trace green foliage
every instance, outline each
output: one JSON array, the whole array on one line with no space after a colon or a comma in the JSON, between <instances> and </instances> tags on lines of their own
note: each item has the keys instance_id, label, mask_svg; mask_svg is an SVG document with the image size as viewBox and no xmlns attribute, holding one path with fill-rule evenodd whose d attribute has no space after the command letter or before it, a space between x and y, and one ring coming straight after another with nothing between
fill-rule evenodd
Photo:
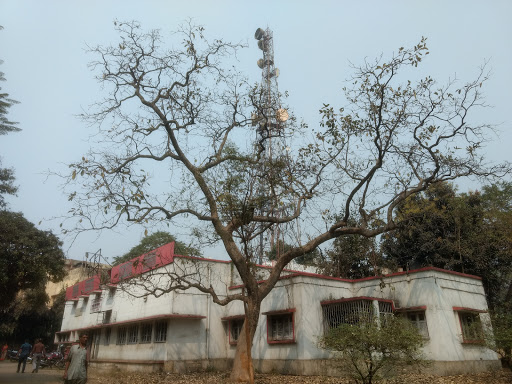
<instances>
[{"instance_id":1,"label":"green foliage","mask_svg":"<svg viewBox=\"0 0 512 384\"><path fill-rule=\"evenodd\" d=\"M424 341L418 332L407 319L392 316L384 319L379 326L376 319L354 325L348 324L341 324L336 328L330 329L325 336L321 337L319 345L323 348L333 351L338 355L339 361L358 383L369 384L401 366L426 363L420 351Z\"/></svg>"},{"instance_id":2,"label":"green foliage","mask_svg":"<svg viewBox=\"0 0 512 384\"><path fill-rule=\"evenodd\" d=\"M0 135L4 135L11 132L19 131L20 129L15 122L10 121L7 117L9 108L18 102L9 98L9 94L2 92L2 87L0 87ZM0 167L0 209L5 206L3 194L15 194L18 188L13 184L14 180L14 173L12 169ZM4 73L0 71L0 82L5 81ZM0 30L4 28L0 25ZM0 60L0 64L2 64L3 60ZM0 160L0 165L1 167L1 158Z\"/></svg>"},{"instance_id":3,"label":"green foliage","mask_svg":"<svg viewBox=\"0 0 512 384\"><path fill-rule=\"evenodd\" d=\"M2 326L0 333L9 334L13 331L16 320L29 308L36 310L43 308L48 298L45 292L45 284L50 280L55 282L61 280L65 275L64 267L65 257L61 248L62 244L58 238L50 232L38 230L34 225L24 218L22 214L6 211L0 211L0 266L0 293L0 322ZM23 294L19 300L15 300L22 290Z\"/></svg>"},{"instance_id":4,"label":"green foliage","mask_svg":"<svg viewBox=\"0 0 512 384\"><path fill-rule=\"evenodd\" d=\"M114 258L113 265L118 265L164 245L171 242L175 242L174 253L180 255L201 257L201 250L177 240L172 234L162 231L158 231L143 238L139 244L130 249L130 251L123 255Z\"/></svg>"},{"instance_id":5,"label":"green foliage","mask_svg":"<svg viewBox=\"0 0 512 384\"><path fill-rule=\"evenodd\" d=\"M512 183L502 183L484 187L482 191L458 194L451 184L443 183L432 186L423 193L410 198L397 209L396 220L401 224L396 231L387 234L383 237L382 248L388 260L398 266L410 269L426 266L433 266L481 276L487 293L490 307L492 309L511 299L512 269Z\"/></svg>"},{"instance_id":6,"label":"green foliage","mask_svg":"<svg viewBox=\"0 0 512 384\"><path fill-rule=\"evenodd\" d=\"M492 333L486 334L486 340L489 347L498 353L503 361L510 367L512 366L512 313L509 308L502 308L498 311L491 314L492 327L484 328L488 330L492 329Z\"/></svg>"},{"instance_id":7,"label":"green foliage","mask_svg":"<svg viewBox=\"0 0 512 384\"><path fill-rule=\"evenodd\" d=\"M356 279L375 275L379 266L382 266L382 257L380 252L377 247L375 238L370 238L359 235L353 235L349 236L343 236L335 239L332 245L326 252L327 257L321 264L322 273L326 275L343 278Z\"/></svg>"}]
</instances>

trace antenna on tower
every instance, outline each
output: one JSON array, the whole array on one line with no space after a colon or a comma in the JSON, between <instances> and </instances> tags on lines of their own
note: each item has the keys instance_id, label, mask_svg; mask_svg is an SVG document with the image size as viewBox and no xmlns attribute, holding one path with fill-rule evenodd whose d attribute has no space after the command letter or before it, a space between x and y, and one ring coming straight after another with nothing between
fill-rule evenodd
<instances>
[{"instance_id":1,"label":"antenna on tower","mask_svg":"<svg viewBox=\"0 0 512 384\"><path fill-rule=\"evenodd\" d=\"M288 111L281 106L277 80L280 73L279 69L275 67L273 37L273 32L269 29L258 28L254 36L258 43L258 47L262 52L263 57L257 60L257 65L262 71L260 98L256 112L252 114L252 125L256 127L257 137L260 154L260 161L262 173L266 172L270 173L267 179L271 179L273 168L273 161L281 157L286 146L284 142L284 133L285 123L289 118ZM258 261L262 265L265 249L276 247L276 259L280 253L280 245L285 243L279 240L281 233L278 225L274 225L268 230L263 229L266 224L262 224L260 230ZM275 217L282 216L284 208L278 204L272 204L262 203L262 214ZM262 182L260 186L260 195L265 196L278 196L273 186ZM265 236L269 236L269 242L266 241Z\"/></svg>"}]
</instances>

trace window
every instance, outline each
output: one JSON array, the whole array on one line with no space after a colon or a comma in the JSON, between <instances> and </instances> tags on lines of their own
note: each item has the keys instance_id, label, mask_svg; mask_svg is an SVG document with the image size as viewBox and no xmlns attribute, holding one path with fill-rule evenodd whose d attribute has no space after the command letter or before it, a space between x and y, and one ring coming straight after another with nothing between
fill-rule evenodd
<instances>
[{"instance_id":1,"label":"window","mask_svg":"<svg viewBox=\"0 0 512 384\"><path fill-rule=\"evenodd\" d=\"M372 320L374 317L374 308L371 300L348 300L346 301L336 302L323 305L322 308L325 332L332 328L336 328L341 324L355 324Z\"/></svg>"},{"instance_id":2,"label":"window","mask_svg":"<svg viewBox=\"0 0 512 384\"><path fill-rule=\"evenodd\" d=\"M155 328L155 342L164 342L166 341L167 331L167 322L165 321L160 321L162 322L157 322Z\"/></svg>"},{"instance_id":3,"label":"window","mask_svg":"<svg viewBox=\"0 0 512 384\"><path fill-rule=\"evenodd\" d=\"M385 324L386 320L394 315L393 312L393 307L391 302L389 301L378 301L379 313L379 317L381 324Z\"/></svg>"},{"instance_id":4,"label":"window","mask_svg":"<svg viewBox=\"0 0 512 384\"><path fill-rule=\"evenodd\" d=\"M75 286L74 284L72 291L72 295L73 297L77 297L79 293L79 286L77 283Z\"/></svg>"},{"instance_id":5,"label":"window","mask_svg":"<svg viewBox=\"0 0 512 384\"><path fill-rule=\"evenodd\" d=\"M287 314L273 315L268 315L267 320L267 332L268 342L283 342L287 341L289 342L294 340L293 317L293 313L285 313Z\"/></svg>"},{"instance_id":6,"label":"window","mask_svg":"<svg viewBox=\"0 0 512 384\"><path fill-rule=\"evenodd\" d=\"M143 324L141 327L141 338L140 342L143 343L150 343L152 339L152 324L150 323L146 323L148 324Z\"/></svg>"},{"instance_id":7,"label":"window","mask_svg":"<svg viewBox=\"0 0 512 384\"><path fill-rule=\"evenodd\" d=\"M483 341L483 335L482 326L480 321L480 317L478 313L470 312L459 312L459 318L461 326L462 332L463 342L468 343L474 343Z\"/></svg>"},{"instance_id":8,"label":"window","mask_svg":"<svg viewBox=\"0 0 512 384\"><path fill-rule=\"evenodd\" d=\"M110 287L108 291L108 295L107 298L108 300L112 300L114 297L116 292L116 288L114 287Z\"/></svg>"},{"instance_id":9,"label":"window","mask_svg":"<svg viewBox=\"0 0 512 384\"><path fill-rule=\"evenodd\" d=\"M110 344L111 332L112 329L111 328L107 328L105 329L104 338L104 345L108 345Z\"/></svg>"},{"instance_id":10,"label":"window","mask_svg":"<svg viewBox=\"0 0 512 384\"><path fill-rule=\"evenodd\" d=\"M112 314L112 310L108 310L103 312L102 324L109 324L111 321Z\"/></svg>"},{"instance_id":11,"label":"window","mask_svg":"<svg viewBox=\"0 0 512 384\"><path fill-rule=\"evenodd\" d=\"M419 311L415 312L410 312L406 313L406 317L411 323L418 331L418 332L424 339L428 339L429 337L428 329L427 324L425 313L425 311Z\"/></svg>"},{"instance_id":12,"label":"window","mask_svg":"<svg viewBox=\"0 0 512 384\"><path fill-rule=\"evenodd\" d=\"M243 317L240 319L233 319L229 321L229 340L230 344L235 344L238 342L243 325L244 321Z\"/></svg>"},{"instance_id":13,"label":"window","mask_svg":"<svg viewBox=\"0 0 512 384\"><path fill-rule=\"evenodd\" d=\"M133 325L135 326L130 326L128 329L128 344L136 344L138 341L138 325Z\"/></svg>"},{"instance_id":14,"label":"window","mask_svg":"<svg viewBox=\"0 0 512 384\"><path fill-rule=\"evenodd\" d=\"M126 327L119 327L117 330L117 339L116 344L121 345L126 343L127 329Z\"/></svg>"}]
</instances>

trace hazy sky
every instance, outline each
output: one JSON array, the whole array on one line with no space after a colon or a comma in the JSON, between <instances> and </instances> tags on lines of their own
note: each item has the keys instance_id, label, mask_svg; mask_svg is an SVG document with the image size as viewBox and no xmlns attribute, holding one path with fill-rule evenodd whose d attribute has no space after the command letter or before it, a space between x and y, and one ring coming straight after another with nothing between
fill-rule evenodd
<instances>
[{"instance_id":1,"label":"hazy sky","mask_svg":"<svg viewBox=\"0 0 512 384\"><path fill-rule=\"evenodd\" d=\"M349 63L359 64L382 53L387 57L401 46L412 47L425 35L430 53L418 72L417 77L431 75L442 83L449 78L472 79L486 59L493 76L484 89L488 103L494 107L480 113L474 119L500 125L501 137L487 147L488 159L495 161L510 160L511 127L512 53L512 1L445 1L341 1L221 1L138 1L0 0L0 24L5 28L0 33L0 58L5 62L0 68L7 80L0 87L21 103L10 109L10 116L24 131L0 137L0 152L4 166L15 168L19 192L17 197L7 197L10 209L23 212L27 219L59 235L59 221L50 218L65 215L70 207L55 178L46 179L47 170L65 171L66 164L80 158L89 148L88 137L94 132L74 116L100 98L100 90L87 66L93 57L85 52L86 45L107 44L118 40L112 24L114 19L140 21L144 29L161 28L167 35L181 22L189 18L204 26L209 37L246 42L250 46L239 55L239 66L254 83L261 78L256 62L261 55L253 36L257 27L272 28L274 35L275 63L280 70L279 89L291 93L288 102L297 116L313 126L319 122L318 109L325 103L342 106L341 88L351 73ZM121 230L84 235L71 244L71 238L62 237L68 257L82 259L86 251L93 252L101 248L104 256L111 257L122 254L138 243L143 235L143 229ZM221 248L204 251L205 257L222 258ZM479 187L470 181L458 183L462 191Z\"/></svg>"}]
</instances>

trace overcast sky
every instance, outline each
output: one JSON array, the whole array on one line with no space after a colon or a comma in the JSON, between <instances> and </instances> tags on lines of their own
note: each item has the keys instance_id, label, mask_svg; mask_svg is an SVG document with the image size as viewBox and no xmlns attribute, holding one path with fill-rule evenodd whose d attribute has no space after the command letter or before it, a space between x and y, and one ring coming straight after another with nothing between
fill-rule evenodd
<instances>
[{"instance_id":1,"label":"overcast sky","mask_svg":"<svg viewBox=\"0 0 512 384\"><path fill-rule=\"evenodd\" d=\"M488 59L492 75L484 90L488 101L493 107L474 117L478 121L499 124L500 138L486 148L489 159L495 161L510 160L511 129L512 51L512 1L453 1L340 1L221 1L138 1L0 0L0 24L5 28L0 33L0 58L5 62L0 68L7 80L0 87L21 103L10 109L9 117L18 123L23 132L0 136L0 152L4 166L15 167L19 196L6 198L11 210L22 211L27 219L59 235L69 258L82 259L85 253L102 249L103 255L110 258L124 253L139 242L143 234L143 228L84 235L73 241L60 235L59 221L50 218L65 215L70 206L59 188L59 180L46 177L47 171L64 171L67 164L80 158L89 148L88 136L94 132L74 116L100 98L100 90L87 66L93 58L85 52L86 45L107 44L118 40L112 24L114 19L140 21L144 29L160 28L168 35L181 22L189 18L204 26L209 37L246 42L250 46L239 55L239 66L254 83L261 77L256 61L261 55L253 36L258 27L273 29L276 66L280 68L279 89L290 93L289 104L297 116L313 126L319 122L318 109L326 102L340 107L343 102L341 89L351 72L349 62L357 64L381 54L388 56L402 46L411 47L427 36L430 53L418 72L418 77L429 75L442 82L454 77L469 81L476 76L479 67ZM479 188L473 181L458 182L460 191ZM222 249L204 250L205 257L223 258Z\"/></svg>"}]
</instances>

